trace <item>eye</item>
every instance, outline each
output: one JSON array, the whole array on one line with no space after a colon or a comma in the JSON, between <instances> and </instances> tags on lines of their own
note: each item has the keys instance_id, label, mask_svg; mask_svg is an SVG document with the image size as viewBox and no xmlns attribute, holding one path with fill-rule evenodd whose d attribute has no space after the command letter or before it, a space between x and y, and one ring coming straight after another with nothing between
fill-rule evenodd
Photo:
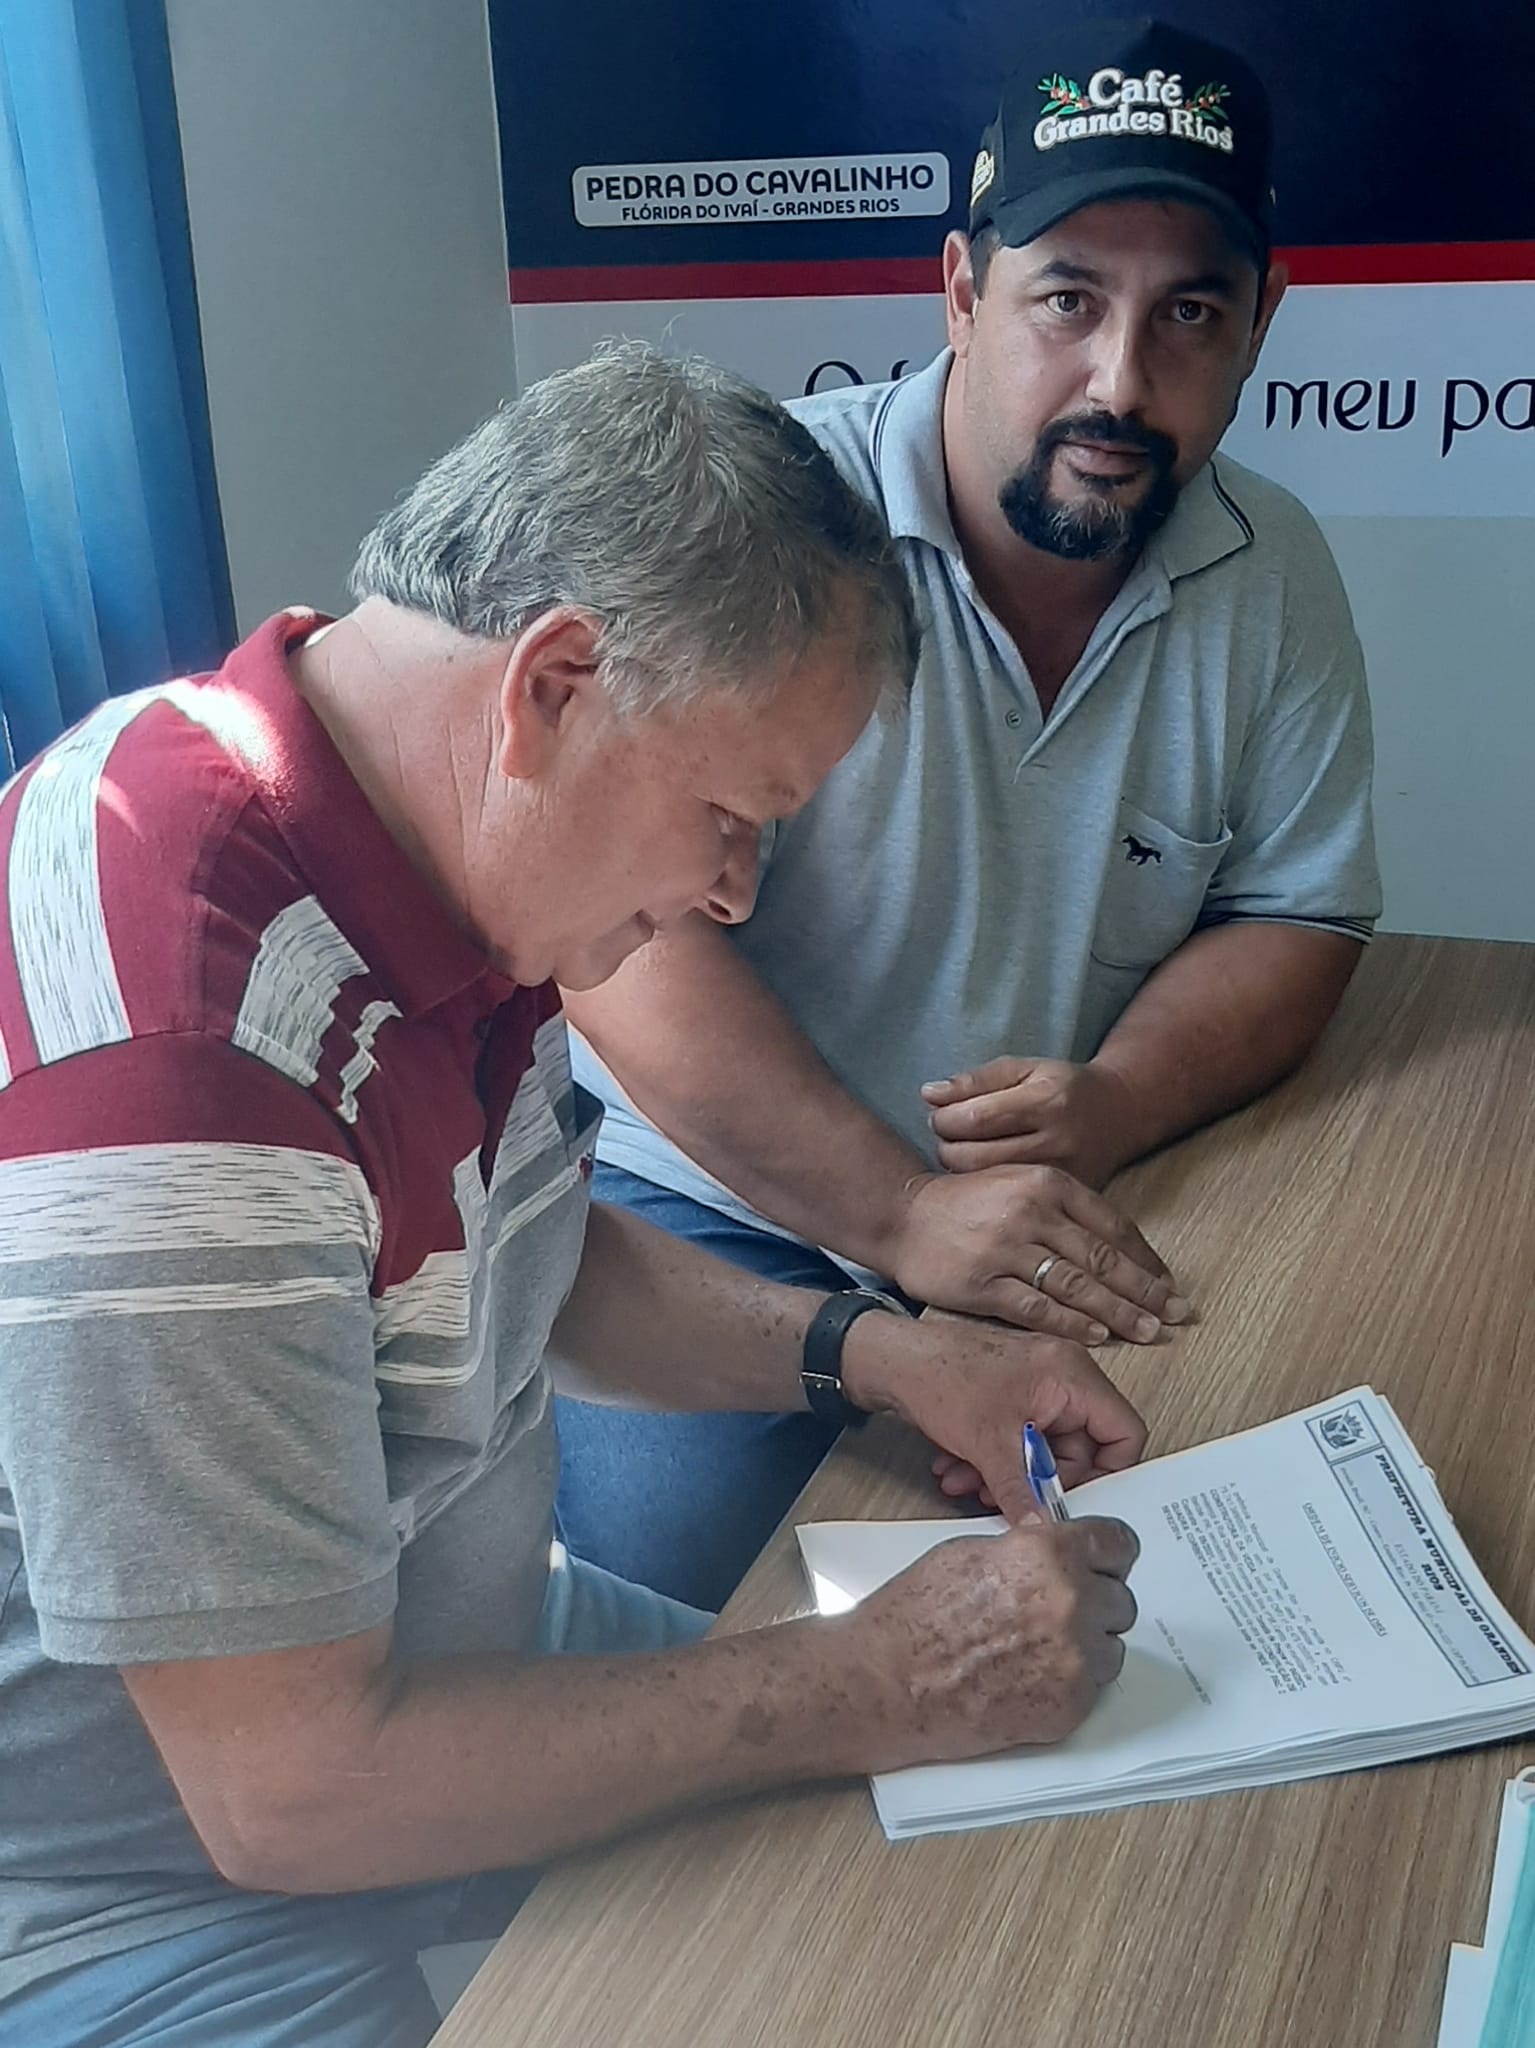
<instances>
[{"instance_id":1,"label":"eye","mask_svg":"<svg viewBox=\"0 0 1535 2048\"><path fill-rule=\"evenodd\" d=\"M1176 324L1187 326L1209 325L1217 317L1215 309L1206 302L1190 299L1181 299L1173 303L1173 317Z\"/></svg>"},{"instance_id":2,"label":"eye","mask_svg":"<svg viewBox=\"0 0 1535 2048\"><path fill-rule=\"evenodd\" d=\"M1080 292L1073 290L1062 290L1051 294L1047 302L1053 311L1065 318L1074 317L1083 310L1083 297Z\"/></svg>"}]
</instances>

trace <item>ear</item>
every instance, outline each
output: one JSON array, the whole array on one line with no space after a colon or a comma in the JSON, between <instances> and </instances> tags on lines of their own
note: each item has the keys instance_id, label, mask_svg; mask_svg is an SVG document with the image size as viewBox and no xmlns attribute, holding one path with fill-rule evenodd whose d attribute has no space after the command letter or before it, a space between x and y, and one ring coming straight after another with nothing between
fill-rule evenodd
<instances>
[{"instance_id":1,"label":"ear","mask_svg":"<svg viewBox=\"0 0 1535 2048\"><path fill-rule=\"evenodd\" d=\"M1244 382L1251 376L1275 314L1285 295L1289 282L1289 272L1285 263L1272 261L1261 286L1254 322L1254 328L1243 376Z\"/></svg>"},{"instance_id":2,"label":"ear","mask_svg":"<svg viewBox=\"0 0 1535 2048\"><path fill-rule=\"evenodd\" d=\"M498 726L494 761L499 772L511 780L529 780L543 774L578 715L593 705L601 694L597 658L599 621L572 606L562 604L539 616L513 641L501 675L497 697Z\"/></svg>"},{"instance_id":3,"label":"ear","mask_svg":"<svg viewBox=\"0 0 1535 2048\"><path fill-rule=\"evenodd\" d=\"M954 229L946 237L942 254L942 266L948 339L955 355L962 358L968 353L977 300L968 236Z\"/></svg>"}]
</instances>

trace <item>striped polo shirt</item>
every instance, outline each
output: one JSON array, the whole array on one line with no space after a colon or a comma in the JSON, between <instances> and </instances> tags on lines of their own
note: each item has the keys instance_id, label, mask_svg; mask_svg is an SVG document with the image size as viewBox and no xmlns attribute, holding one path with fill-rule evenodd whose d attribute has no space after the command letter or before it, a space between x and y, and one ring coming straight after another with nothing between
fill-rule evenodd
<instances>
[{"instance_id":1,"label":"striped polo shirt","mask_svg":"<svg viewBox=\"0 0 1535 2048\"><path fill-rule=\"evenodd\" d=\"M263 625L217 673L107 702L8 785L0 803L0 1712L7 1792L0 1806L0 1993L33 1973L237 1909L240 1897L213 1874L113 1668L128 1662L259 1652L338 1638L390 1620L406 1656L525 1647L545 1586L556 1458L544 1345L580 1259L592 1127L577 1105L555 991L517 987L493 969L394 842L289 677L285 655L321 622L296 612Z\"/></svg>"}]
</instances>

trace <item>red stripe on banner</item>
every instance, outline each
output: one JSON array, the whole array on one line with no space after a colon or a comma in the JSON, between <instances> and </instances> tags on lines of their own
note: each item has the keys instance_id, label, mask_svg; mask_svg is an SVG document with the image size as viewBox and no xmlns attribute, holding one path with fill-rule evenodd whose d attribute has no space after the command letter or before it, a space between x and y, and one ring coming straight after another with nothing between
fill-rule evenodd
<instances>
[{"instance_id":1,"label":"red stripe on banner","mask_svg":"<svg viewBox=\"0 0 1535 2048\"><path fill-rule=\"evenodd\" d=\"M509 274L511 300L518 305L627 301L926 295L942 289L937 253L933 257L717 263L512 269ZM1296 285L1435 283L1535 280L1535 241L1365 245L1277 249Z\"/></svg>"},{"instance_id":2,"label":"red stripe on banner","mask_svg":"<svg viewBox=\"0 0 1535 2048\"><path fill-rule=\"evenodd\" d=\"M1304 285L1490 282L1535 280L1535 241L1302 247L1275 252L1289 265L1293 282Z\"/></svg>"},{"instance_id":3,"label":"red stripe on banner","mask_svg":"<svg viewBox=\"0 0 1535 2048\"><path fill-rule=\"evenodd\" d=\"M651 300L740 299L779 297L928 295L942 290L939 257L911 259L862 259L585 267L511 270L511 299L517 304Z\"/></svg>"}]
</instances>

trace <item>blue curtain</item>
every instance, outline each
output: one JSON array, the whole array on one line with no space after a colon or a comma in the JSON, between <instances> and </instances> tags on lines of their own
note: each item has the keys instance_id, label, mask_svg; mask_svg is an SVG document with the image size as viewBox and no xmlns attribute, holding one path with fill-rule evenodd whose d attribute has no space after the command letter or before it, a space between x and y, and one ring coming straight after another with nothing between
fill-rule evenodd
<instances>
[{"instance_id":1,"label":"blue curtain","mask_svg":"<svg viewBox=\"0 0 1535 2048\"><path fill-rule=\"evenodd\" d=\"M177 127L163 0L0 0L0 743L0 779L105 696L217 662L233 640L232 607L213 474Z\"/></svg>"}]
</instances>

